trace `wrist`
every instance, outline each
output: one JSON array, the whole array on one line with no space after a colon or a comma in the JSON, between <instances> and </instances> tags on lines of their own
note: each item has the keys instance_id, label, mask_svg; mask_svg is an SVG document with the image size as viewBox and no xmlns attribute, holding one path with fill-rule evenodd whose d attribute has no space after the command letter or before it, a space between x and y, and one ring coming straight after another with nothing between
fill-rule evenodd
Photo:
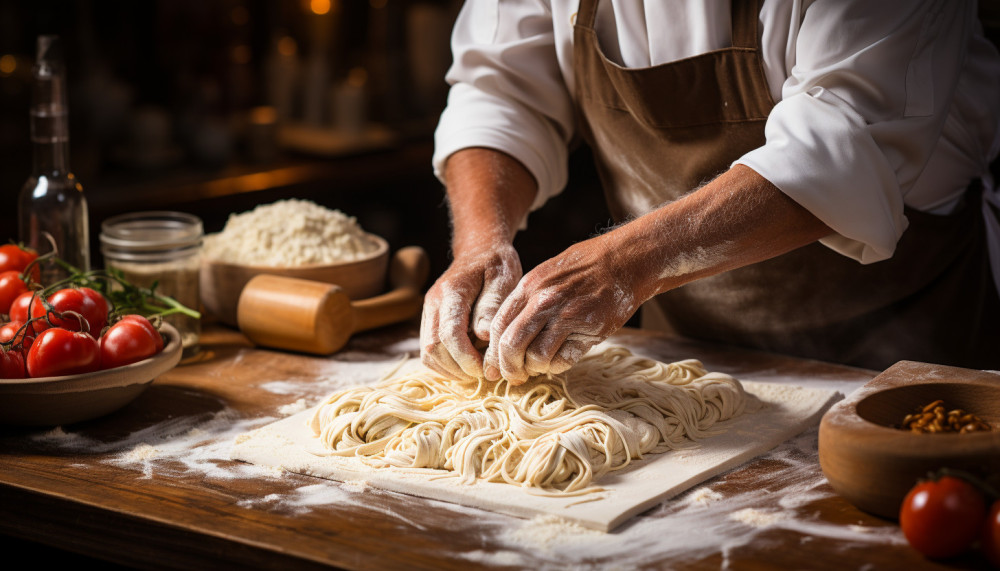
<instances>
[{"instance_id":1,"label":"wrist","mask_svg":"<svg viewBox=\"0 0 1000 571\"><path fill-rule=\"evenodd\" d=\"M636 308L650 298L657 294L654 276L655 265L649 259L649 253L642 245L649 237L633 237L625 225L594 238L599 241L602 260L606 260L607 273L621 288L630 293Z\"/></svg>"}]
</instances>

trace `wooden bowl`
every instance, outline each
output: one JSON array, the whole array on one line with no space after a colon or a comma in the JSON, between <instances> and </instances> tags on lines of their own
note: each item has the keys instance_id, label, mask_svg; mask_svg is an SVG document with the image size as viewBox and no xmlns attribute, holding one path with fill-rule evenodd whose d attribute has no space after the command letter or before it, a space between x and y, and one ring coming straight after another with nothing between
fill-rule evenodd
<instances>
[{"instance_id":1,"label":"wooden bowl","mask_svg":"<svg viewBox=\"0 0 1000 571\"><path fill-rule=\"evenodd\" d=\"M819 434L819 459L823 471L835 491L860 509L887 518L896 519L904 496L919 479L943 467L964 470L978 476L1000 473L1000 374L924 363L901 361L831 408L822 418ZM905 416L938 399L943 399L947 410L959 408L976 415L993 427L992 431L963 434L953 433L915 433L898 428Z\"/></svg>"},{"instance_id":2,"label":"wooden bowl","mask_svg":"<svg viewBox=\"0 0 1000 571\"><path fill-rule=\"evenodd\" d=\"M384 286L389 250L388 243L381 237L368 233L367 237L378 244L377 249L365 257L348 262L287 267L242 265L212 260L203 260L200 269L200 297L205 309L225 324L236 327L238 302L243 288L250 279L261 274L284 276L339 285L350 299L364 299L381 293Z\"/></svg>"},{"instance_id":3,"label":"wooden bowl","mask_svg":"<svg viewBox=\"0 0 1000 571\"><path fill-rule=\"evenodd\" d=\"M181 358L182 347L179 332L173 327L165 322L160 329L165 338L165 347L159 354L139 362L116 368L75 375L21 379L0 379L0 423L4 424L28 426L51 426L69 424L99 417L110 413L124 406L140 395L157 376L174 367Z\"/></svg>"}]
</instances>

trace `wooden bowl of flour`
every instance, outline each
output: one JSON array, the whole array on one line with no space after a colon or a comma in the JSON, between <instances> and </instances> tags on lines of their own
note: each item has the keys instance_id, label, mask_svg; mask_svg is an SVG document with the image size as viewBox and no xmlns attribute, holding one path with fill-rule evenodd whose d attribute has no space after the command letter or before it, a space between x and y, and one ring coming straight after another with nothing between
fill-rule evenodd
<instances>
[{"instance_id":1,"label":"wooden bowl of flour","mask_svg":"<svg viewBox=\"0 0 1000 571\"><path fill-rule=\"evenodd\" d=\"M891 519L897 519L902 500L919 479L942 468L962 470L983 477L1000 472L1000 374L917 362L902 361L894 365L854 393L832 407L822 418L819 433L819 459L823 472L836 492L859 508L871 513ZM967 433L915 433L898 428L906 415L938 399L944 400L947 409L960 409L974 414L993 427L992 431Z\"/></svg>"},{"instance_id":2,"label":"wooden bowl of flour","mask_svg":"<svg viewBox=\"0 0 1000 571\"><path fill-rule=\"evenodd\" d=\"M389 244L382 238L373 234L366 234L367 239L376 244L375 250L360 258L339 263L292 266L268 266L237 264L203 258L200 269L200 296L204 308L222 322L233 327L237 326L237 308L240 295L245 285L254 277L261 274L283 276L335 284L341 287L351 300L368 298L381 293L384 287L389 255Z\"/></svg>"}]
</instances>

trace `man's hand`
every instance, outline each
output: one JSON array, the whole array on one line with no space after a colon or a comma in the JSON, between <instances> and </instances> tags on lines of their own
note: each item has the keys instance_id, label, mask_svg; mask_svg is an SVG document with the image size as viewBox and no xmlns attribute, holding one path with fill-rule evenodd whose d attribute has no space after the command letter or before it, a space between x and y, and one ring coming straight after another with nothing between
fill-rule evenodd
<instances>
[{"instance_id":1,"label":"man's hand","mask_svg":"<svg viewBox=\"0 0 1000 571\"><path fill-rule=\"evenodd\" d=\"M643 302L658 294L700 278L765 260L814 241L830 233L826 225L753 170L739 164L704 187L595 238L577 244L527 273L500 308L494 319L484 363L486 379L505 378L517 385L533 375L564 372L593 346L619 329Z\"/></svg>"},{"instance_id":2,"label":"man's hand","mask_svg":"<svg viewBox=\"0 0 1000 571\"><path fill-rule=\"evenodd\" d=\"M452 250L455 260L425 295L420 338L422 363L443 375L464 379L483 378L482 355L474 346L474 339L488 341L490 324L499 307L523 275L520 260L512 245L513 238L534 199L537 186L531 174L515 159L498 151L480 148L470 148L456 152L447 161L445 177L453 229Z\"/></svg>"},{"instance_id":3,"label":"man's hand","mask_svg":"<svg viewBox=\"0 0 1000 571\"><path fill-rule=\"evenodd\" d=\"M500 244L475 253L469 253L457 258L430 289L425 297L420 334L421 356L425 365L446 376L468 379L483 378L483 356L476 348L470 335L484 342L489 340L491 322L501 305L521 278L522 270L518 255L511 244Z\"/></svg>"},{"instance_id":4,"label":"man's hand","mask_svg":"<svg viewBox=\"0 0 1000 571\"><path fill-rule=\"evenodd\" d=\"M533 269L520 282L500 308L492 324L485 360L485 375L488 380L496 380L502 376L514 384L524 383L530 376L547 373L558 374L568 369L592 347L619 329L635 311L644 299L637 299L631 283L633 277L616 266L616 254L609 249L607 235L579 243Z\"/></svg>"}]
</instances>

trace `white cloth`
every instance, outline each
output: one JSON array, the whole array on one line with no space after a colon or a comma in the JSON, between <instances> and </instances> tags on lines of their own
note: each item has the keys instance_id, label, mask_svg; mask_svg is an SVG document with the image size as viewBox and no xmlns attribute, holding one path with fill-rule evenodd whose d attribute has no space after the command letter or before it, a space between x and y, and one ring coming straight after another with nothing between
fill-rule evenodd
<instances>
[{"instance_id":1,"label":"white cloth","mask_svg":"<svg viewBox=\"0 0 1000 571\"><path fill-rule=\"evenodd\" d=\"M984 175L1000 147L1000 56L982 33L972 0L766 0L760 14L764 70L775 106L766 124L766 144L736 161L751 167L836 231L824 244L865 264L890 257L907 224L902 206L940 214L953 211L969 182ZM475 146L495 148L516 157L534 176L540 188L534 209L562 190L567 180L567 146L574 136L573 103L572 24L579 0L467 0L460 14L451 40L455 59L447 77L452 87L436 133L435 171L440 178L446 157L459 149ZM731 45L730 0L602 0L596 26L606 57L626 67L657 65Z\"/></svg>"}]
</instances>

